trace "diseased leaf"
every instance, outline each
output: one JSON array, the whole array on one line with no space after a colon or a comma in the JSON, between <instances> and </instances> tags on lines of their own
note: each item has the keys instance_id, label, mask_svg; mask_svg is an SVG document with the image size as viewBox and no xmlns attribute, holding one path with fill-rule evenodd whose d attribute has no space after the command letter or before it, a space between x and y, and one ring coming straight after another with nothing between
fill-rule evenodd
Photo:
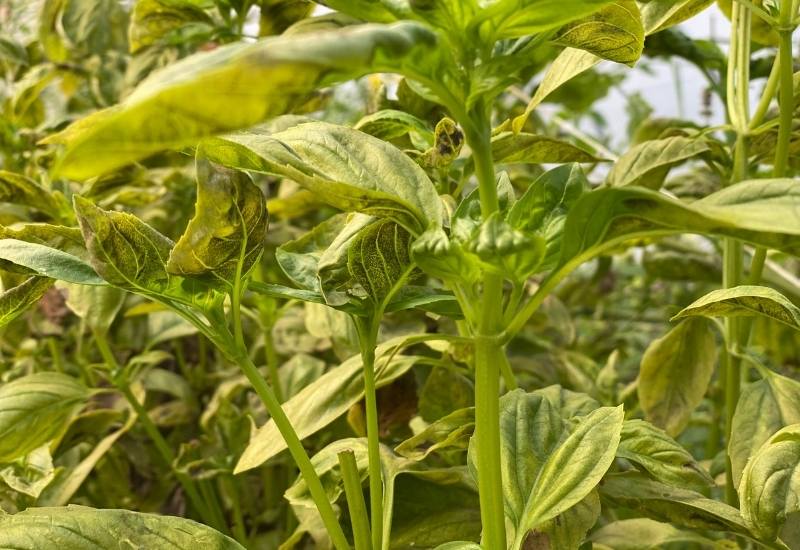
<instances>
[{"instance_id":1,"label":"diseased leaf","mask_svg":"<svg viewBox=\"0 0 800 550\"><path fill-rule=\"evenodd\" d=\"M411 265L409 254L409 233L397 224L388 220L381 220L361 230L347 250L347 267L351 277L360 285L360 292L366 292L366 297L377 304L381 304L394 294L410 273Z\"/></svg>"},{"instance_id":2,"label":"diseased leaf","mask_svg":"<svg viewBox=\"0 0 800 550\"><path fill-rule=\"evenodd\" d=\"M34 181L22 175L0 169L0 202L8 202L21 205L39 210L54 219L59 219L68 208L64 199L60 194L54 194Z\"/></svg>"},{"instance_id":3,"label":"diseased leaf","mask_svg":"<svg viewBox=\"0 0 800 550\"><path fill-rule=\"evenodd\" d=\"M523 281L537 270L545 254L545 242L543 238L535 234L527 233L514 228L502 220L499 212L494 214L481 225L477 232L467 244L468 250L480 259L486 269L515 281Z\"/></svg>"},{"instance_id":4,"label":"diseased leaf","mask_svg":"<svg viewBox=\"0 0 800 550\"><path fill-rule=\"evenodd\" d=\"M241 274L246 275L262 253L267 229L268 217L264 195L247 174L214 165L202 159L197 160L197 178L198 186L194 217L190 221L184 233L172 249L166 266L167 272L188 277L198 277L212 284L225 286L230 285L236 277L237 269L241 269Z\"/></svg>"},{"instance_id":5,"label":"diseased leaf","mask_svg":"<svg viewBox=\"0 0 800 550\"><path fill-rule=\"evenodd\" d=\"M679 136L673 136L662 139L650 140L636 145L620 157L610 171L605 183L613 187L640 186L655 190L659 189L671 168L690 159L710 151L708 143L702 139Z\"/></svg>"},{"instance_id":6,"label":"diseased leaf","mask_svg":"<svg viewBox=\"0 0 800 550\"><path fill-rule=\"evenodd\" d=\"M555 29L569 22L586 16L596 11L609 2L609 0L492 0L483 4L469 25L479 28L479 32L484 41L488 43L507 38L516 38Z\"/></svg>"},{"instance_id":7,"label":"diseased leaf","mask_svg":"<svg viewBox=\"0 0 800 550\"><path fill-rule=\"evenodd\" d=\"M147 47L167 40L170 34L192 24L196 27L203 25L210 31L213 27L211 18L202 10L188 2L172 2L168 0L137 0L134 5L128 30L129 49L131 53L135 53Z\"/></svg>"},{"instance_id":8,"label":"diseased leaf","mask_svg":"<svg viewBox=\"0 0 800 550\"><path fill-rule=\"evenodd\" d=\"M90 394L86 387L73 378L64 374L52 372L42 372L29 375L0 385L0 463L7 463L24 456L44 444L60 436L74 416L85 404ZM0 527L0 547L5 529ZM0 524L3 520L0 515Z\"/></svg>"},{"instance_id":9,"label":"diseased leaf","mask_svg":"<svg viewBox=\"0 0 800 550\"><path fill-rule=\"evenodd\" d=\"M313 192L322 200L341 210L355 211L374 216L391 218L412 232L419 234L431 225L438 226L442 225L442 207L434 186L422 168L392 145L356 130L324 122L299 123L277 132L266 126L208 141L204 151L209 158L224 165L287 177Z\"/></svg>"},{"instance_id":10,"label":"diseased leaf","mask_svg":"<svg viewBox=\"0 0 800 550\"><path fill-rule=\"evenodd\" d=\"M357 355L347 360L338 367L331 370L307 386L282 405L300 438L305 438L315 433L346 413L348 409L363 398L364 388L361 356ZM280 435L274 422L270 420L254 434L236 466L236 474L257 467L286 448L286 444ZM380 345L376 350L375 374L377 387L381 387L388 384L406 372L417 362L418 358L413 356L393 355L393 351L401 340L393 340Z\"/></svg>"},{"instance_id":11,"label":"diseased leaf","mask_svg":"<svg viewBox=\"0 0 800 550\"><path fill-rule=\"evenodd\" d=\"M3 291L0 295L0 327L7 325L40 300L43 295L51 288L54 282L53 280L45 277L34 276L29 278L23 282L16 286Z\"/></svg>"},{"instance_id":12,"label":"diseased leaf","mask_svg":"<svg viewBox=\"0 0 800 550\"><path fill-rule=\"evenodd\" d=\"M734 484L738 488L744 468L748 461L767 440L780 430L788 426L800 423L800 382L771 372L763 379L743 386L733 419L731 437L728 446L728 452L731 462Z\"/></svg>"},{"instance_id":13,"label":"diseased leaf","mask_svg":"<svg viewBox=\"0 0 800 550\"><path fill-rule=\"evenodd\" d=\"M673 317L673 320L694 316L716 317L761 316L778 322L800 331L800 309L779 292L768 287L749 285L743 285L727 289L718 289L707 294L686 307Z\"/></svg>"},{"instance_id":14,"label":"diseased leaf","mask_svg":"<svg viewBox=\"0 0 800 550\"><path fill-rule=\"evenodd\" d=\"M638 4L633 0L617 0L604 6L600 10L585 18L573 22L560 29L554 39L556 44L581 49L605 59L632 66L641 56L644 46L644 29Z\"/></svg>"},{"instance_id":15,"label":"diseased leaf","mask_svg":"<svg viewBox=\"0 0 800 550\"><path fill-rule=\"evenodd\" d=\"M46 143L63 143L66 147L58 167L59 174L74 179L83 179L109 171L162 150L195 144L201 138L250 126L268 118L282 114L302 104L310 91L372 72L392 72L419 63L421 55L429 55L436 38L426 27L410 22L388 25L360 25L317 33L312 37L308 34L267 38L256 42L239 42L190 56L154 73L119 105L100 111L78 121L61 133L47 138Z\"/></svg>"},{"instance_id":16,"label":"diseased leaf","mask_svg":"<svg viewBox=\"0 0 800 550\"><path fill-rule=\"evenodd\" d=\"M527 133L503 132L492 137L492 152L495 162L503 164L524 163L536 164L547 163L560 163L577 162L581 163L598 162L602 160L591 153L581 148L564 141L540 135Z\"/></svg>"},{"instance_id":17,"label":"diseased leaf","mask_svg":"<svg viewBox=\"0 0 800 550\"><path fill-rule=\"evenodd\" d=\"M756 535L767 541L775 541L788 515L800 511L800 435L800 424L794 424L783 428L767 440L748 462L743 471L739 488L742 515L747 524Z\"/></svg>"},{"instance_id":18,"label":"diseased leaf","mask_svg":"<svg viewBox=\"0 0 800 550\"><path fill-rule=\"evenodd\" d=\"M617 456L628 460L641 467L657 480L672 486L701 490L713 485L713 480L709 475L696 461L689 452L660 429L645 421L639 420L626 420L623 425L621 439L617 452Z\"/></svg>"},{"instance_id":19,"label":"diseased leaf","mask_svg":"<svg viewBox=\"0 0 800 550\"><path fill-rule=\"evenodd\" d=\"M663 337L652 342L643 355L640 368L638 388L639 401L647 419L673 436L680 434L688 423L692 412L700 403L705 394L714 371L717 359L717 349L713 323L703 318L692 318L683 322L671 330Z\"/></svg>"},{"instance_id":20,"label":"diseased leaf","mask_svg":"<svg viewBox=\"0 0 800 550\"><path fill-rule=\"evenodd\" d=\"M0 239L0 259L8 261L28 269L39 275L72 283L91 285L103 285L107 282L99 276L91 266L75 256L57 249L44 245L13 239Z\"/></svg>"},{"instance_id":21,"label":"diseased leaf","mask_svg":"<svg viewBox=\"0 0 800 550\"><path fill-rule=\"evenodd\" d=\"M103 510L81 506L72 505L64 507L31 508L13 515L0 514L0 547L35 550L56 545L62 550L84 550L88 548L116 548L122 543L141 548L155 548L168 547L177 550L194 550L200 547L211 550L243 550L243 547L228 537L206 526L184 518L141 513L124 510Z\"/></svg>"}]
</instances>

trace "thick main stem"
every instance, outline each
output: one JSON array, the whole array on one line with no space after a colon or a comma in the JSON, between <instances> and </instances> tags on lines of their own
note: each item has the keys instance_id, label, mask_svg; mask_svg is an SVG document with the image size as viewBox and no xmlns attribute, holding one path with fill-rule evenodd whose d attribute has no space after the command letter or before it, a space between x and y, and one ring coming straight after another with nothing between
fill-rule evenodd
<instances>
[{"instance_id":1,"label":"thick main stem","mask_svg":"<svg viewBox=\"0 0 800 550\"><path fill-rule=\"evenodd\" d=\"M380 550L382 546L383 524L383 485L380 452L380 434L375 376L375 349L379 326L380 315L376 315L374 319L354 318L357 329L363 366L363 373L365 388L366 421L368 444L368 472L370 492L370 517L372 546L374 550Z\"/></svg>"},{"instance_id":2,"label":"thick main stem","mask_svg":"<svg viewBox=\"0 0 800 550\"><path fill-rule=\"evenodd\" d=\"M728 114L736 131L731 182L735 183L746 179L748 171L747 135L749 127L750 41L751 12L749 7L735 2L732 15L732 36L729 55L727 79L728 91ZM730 443L734 413L739 400L741 375L741 363L737 355L738 350L741 346L741 333L739 320L733 317L725 319L726 344L727 343L724 378L725 382L725 409L726 413L725 434L725 442ZM742 284L743 249L741 242L731 239L726 239L724 245L723 284L726 289ZM730 457L726 457L726 476L725 499L730 504L736 506L738 501Z\"/></svg>"},{"instance_id":3,"label":"thick main stem","mask_svg":"<svg viewBox=\"0 0 800 550\"><path fill-rule=\"evenodd\" d=\"M792 122L794 111L793 55L792 50L792 31L791 22L794 15L792 2L788 0L783 0L781 4L780 19L781 27L779 31L779 62L780 66L779 73L780 82L779 87L779 132L774 163L774 177L785 177L788 166L789 149L792 132Z\"/></svg>"},{"instance_id":4,"label":"thick main stem","mask_svg":"<svg viewBox=\"0 0 800 550\"><path fill-rule=\"evenodd\" d=\"M476 456L483 536L482 541L484 548L506 549L504 510L500 456L499 393L501 354L504 353L498 337L502 330L503 282L500 276L484 273L478 323L478 333L475 338L475 370ZM478 180L482 215L485 220L499 209L499 204L491 148L491 127L486 107L480 100L471 115L466 134L467 142L472 150L476 176Z\"/></svg>"}]
</instances>

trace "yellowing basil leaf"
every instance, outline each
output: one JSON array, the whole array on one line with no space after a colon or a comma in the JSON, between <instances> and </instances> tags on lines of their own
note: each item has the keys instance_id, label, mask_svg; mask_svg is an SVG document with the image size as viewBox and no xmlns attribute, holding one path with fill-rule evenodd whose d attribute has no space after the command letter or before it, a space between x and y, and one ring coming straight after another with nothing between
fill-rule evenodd
<instances>
[{"instance_id":1,"label":"yellowing basil leaf","mask_svg":"<svg viewBox=\"0 0 800 550\"><path fill-rule=\"evenodd\" d=\"M408 135L415 146L424 144L425 149L433 144L434 135L427 123L413 115L405 112L392 109L384 109L363 117L354 125L355 129L383 140L390 141Z\"/></svg>"},{"instance_id":2,"label":"yellowing basil leaf","mask_svg":"<svg viewBox=\"0 0 800 550\"><path fill-rule=\"evenodd\" d=\"M660 188L670 169L679 164L710 151L710 147L705 140L680 136L674 136L666 138L646 141L636 145L620 157L614 165L607 176L606 183L612 187L639 186L656 190Z\"/></svg>"},{"instance_id":3,"label":"yellowing basil leaf","mask_svg":"<svg viewBox=\"0 0 800 550\"><path fill-rule=\"evenodd\" d=\"M13 515L0 514L0 548L50 548L56 540L59 550L85 550L89 548L117 548L123 543L135 548L170 548L176 550L194 550L201 548L212 550L243 550L243 547L228 537L206 526L184 518L142 513L125 510L107 510L72 505L64 507L33 507Z\"/></svg>"},{"instance_id":4,"label":"yellowing basil leaf","mask_svg":"<svg viewBox=\"0 0 800 550\"><path fill-rule=\"evenodd\" d=\"M628 460L641 467L657 480L673 486L702 490L714 484L713 480L709 475L696 461L690 453L662 430L643 420L627 420L623 425L620 444L617 450L617 456Z\"/></svg>"},{"instance_id":5,"label":"yellowing basil leaf","mask_svg":"<svg viewBox=\"0 0 800 550\"><path fill-rule=\"evenodd\" d=\"M70 310L83 320L91 330L106 333L119 312L127 294L120 289L109 285L95 286L90 285L66 283L57 285L67 293L65 304Z\"/></svg>"},{"instance_id":6,"label":"yellowing basil leaf","mask_svg":"<svg viewBox=\"0 0 800 550\"><path fill-rule=\"evenodd\" d=\"M75 179L83 179L109 171L162 150L192 145L202 138L250 126L270 117L280 115L302 104L310 91L372 72L391 72L419 63L423 55L428 56L435 43L435 36L422 25L405 22L389 26L375 25L360 25L308 35L282 36L227 45L208 52L197 53L151 74L121 104L98 112L78 121L59 134L49 137L45 142L65 144L65 150L56 169L61 175Z\"/></svg>"},{"instance_id":7,"label":"yellowing basil leaf","mask_svg":"<svg viewBox=\"0 0 800 550\"><path fill-rule=\"evenodd\" d=\"M800 331L800 309L778 291L767 287L750 285L743 285L727 289L718 289L707 294L694 302L673 317L673 320L693 316L718 317L751 316L761 316L778 322Z\"/></svg>"},{"instance_id":8,"label":"yellowing basil leaf","mask_svg":"<svg viewBox=\"0 0 800 550\"><path fill-rule=\"evenodd\" d=\"M338 367L331 370L307 386L283 404L285 412L301 439L312 435L346 413L349 408L362 399L364 394L362 361L359 354L347 360ZM237 473L257 467L287 447L273 420L270 420L254 434L236 466ZM388 384L409 370L418 361L417 357L398 355L393 356L392 352L401 341L393 340L380 345L376 350L376 383L379 388Z\"/></svg>"},{"instance_id":9,"label":"yellowing basil leaf","mask_svg":"<svg viewBox=\"0 0 800 550\"><path fill-rule=\"evenodd\" d=\"M264 195L247 174L215 165L199 158L197 164L197 197L194 216L190 221L184 233L172 249L166 266L167 272L188 277L198 277L216 285L231 285L236 276L238 265L242 274L247 274L262 253L267 229L268 217Z\"/></svg>"},{"instance_id":10,"label":"yellowing basil leaf","mask_svg":"<svg viewBox=\"0 0 800 550\"><path fill-rule=\"evenodd\" d=\"M29 375L0 385L0 463L8 463L24 456L44 444L60 436L66 429L69 423L85 404L89 397L89 390L75 379L64 374L52 372L42 372ZM0 547L3 539L6 527L0 529ZM1 525L5 516L0 516Z\"/></svg>"},{"instance_id":11,"label":"yellowing basil leaf","mask_svg":"<svg viewBox=\"0 0 800 550\"><path fill-rule=\"evenodd\" d=\"M291 179L313 192L322 200L341 210L356 211L375 216L390 218L417 235L430 226L441 226L443 213L440 200L433 184L420 166L392 145L359 131L325 122L310 122L297 124L274 133L270 127L262 127L208 141L203 153L212 160L228 166L278 175Z\"/></svg>"},{"instance_id":12,"label":"yellowing basil leaf","mask_svg":"<svg viewBox=\"0 0 800 550\"><path fill-rule=\"evenodd\" d=\"M800 424L793 424L782 429L772 436L749 460L743 471L739 489L742 516L747 524L756 535L765 540L770 542L775 540L788 515L800 511L800 501L797 496L800 492Z\"/></svg>"},{"instance_id":13,"label":"yellowing basil leaf","mask_svg":"<svg viewBox=\"0 0 800 550\"><path fill-rule=\"evenodd\" d=\"M63 251L40 244L13 239L0 239L0 259L11 262L17 265L31 270L39 275L72 283L92 285L103 285L107 283L95 271L92 267L79 258Z\"/></svg>"},{"instance_id":14,"label":"yellowing basil leaf","mask_svg":"<svg viewBox=\"0 0 800 550\"><path fill-rule=\"evenodd\" d=\"M692 318L683 322L671 330L663 337L652 342L643 355L639 375L638 392L640 403L647 419L673 436L680 434L688 423L692 413L702 400L715 369L717 358L717 348L713 323L703 318Z\"/></svg>"},{"instance_id":15,"label":"yellowing basil leaf","mask_svg":"<svg viewBox=\"0 0 800 550\"><path fill-rule=\"evenodd\" d=\"M167 0L137 0L133 8L128 32L129 50L133 53L160 42L171 33L191 24L204 24L211 30L212 20L204 11L188 2L171 2Z\"/></svg>"},{"instance_id":16,"label":"yellowing basil leaf","mask_svg":"<svg viewBox=\"0 0 800 550\"><path fill-rule=\"evenodd\" d=\"M638 4L633 0L616 0L587 17L572 22L559 30L554 39L556 44L585 50L602 58L632 66L641 56L644 46L644 29Z\"/></svg>"},{"instance_id":17,"label":"yellowing basil leaf","mask_svg":"<svg viewBox=\"0 0 800 550\"><path fill-rule=\"evenodd\" d=\"M22 314L30 307L37 303L49 288L53 286L54 280L44 277L33 276L18 285L3 291L0 295L0 327L7 325Z\"/></svg>"},{"instance_id":18,"label":"yellowing basil leaf","mask_svg":"<svg viewBox=\"0 0 800 550\"><path fill-rule=\"evenodd\" d=\"M598 162L602 160L596 157L589 152L569 143L556 139L534 134L524 133L504 132L492 137L492 152L495 162L508 164L519 163L527 163L538 164L543 163Z\"/></svg>"},{"instance_id":19,"label":"yellowing basil leaf","mask_svg":"<svg viewBox=\"0 0 800 550\"><path fill-rule=\"evenodd\" d=\"M590 15L611 0L490 0L481 3L481 8L469 23L470 27L478 28L481 38L488 43L507 38L516 38L555 29L569 22Z\"/></svg>"},{"instance_id":20,"label":"yellowing basil leaf","mask_svg":"<svg viewBox=\"0 0 800 550\"><path fill-rule=\"evenodd\" d=\"M414 460L422 460L433 453L451 453L455 451L467 451L470 439L474 432L475 422L474 408L470 407L457 410L433 422L424 429L410 438L404 441L395 448L395 452L402 456Z\"/></svg>"},{"instance_id":21,"label":"yellowing basil leaf","mask_svg":"<svg viewBox=\"0 0 800 550\"><path fill-rule=\"evenodd\" d=\"M658 32L672 26L674 26L690 18L710 6L715 0L650 0L642 4L641 11L646 31L648 35Z\"/></svg>"},{"instance_id":22,"label":"yellowing basil leaf","mask_svg":"<svg viewBox=\"0 0 800 550\"><path fill-rule=\"evenodd\" d=\"M742 473L748 461L767 440L777 432L787 426L800 423L800 382L793 379L770 372L764 379L744 385L733 418L731 436L728 446L728 452L731 463L734 483L738 488Z\"/></svg>"},{"instance_id":23,"label":"yellowing basil leaf","mask_svg":"<svg viewBox=\"0 0 800 550\"><path fill-rule=\"evenodd\" d=\"M33 208L47 214L50 218L59 219L68 208L64 199L60 194L54 194L31 179L16 173L0 170L0 202L7 202Z\"/></svg>"}]
</instances>

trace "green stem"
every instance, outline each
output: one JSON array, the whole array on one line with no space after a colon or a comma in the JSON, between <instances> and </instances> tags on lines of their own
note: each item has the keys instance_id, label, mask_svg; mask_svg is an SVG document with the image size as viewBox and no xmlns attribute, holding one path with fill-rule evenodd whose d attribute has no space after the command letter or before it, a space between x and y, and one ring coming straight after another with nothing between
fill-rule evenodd
<instances>
[{"instance_id":1,"label":"green stem","mask_svg":"<svg viewBox=\"0 0 800 550\"><path fill-rule=\"evenodd\" d=\"M372 550L370 528L363 496L362 487L355 457L352 449L338 453L338 458L353 531L355 550Z\"/></svg>"},{"instance_id":2,"label":"green stem","mask_svg":"<svg viewBox=\"0 0 800 550\"><path fill-rule=\"evenodd\" d=\"M780 73L779 118L780 122L778 140L776 148L774 164L774 177L785 177L788 166L789 149L792 133L792 122L794 109L792 34L791 21L793 16L792 3L788 0L783 0L781 4L780 19L781 27L779 31L779 55Z\"/></svg>"},{"instance_id":3,"label":"green stem","mask_svg":"<svg viewBox=\"0 0 800 550\"><path fill-rule=\"evenodd\" d=\"M382 549L383 523L383 485L380 452L380 433L375 376L375 351L381 314L377 312L369 319L353 316L357 330L362 360L365 391L366 422L368 443L368 472L370 492L370 512L372 547L377 550Z\"/></svg>"},{"instance_id":4,"label":"green stem","mask_svg":"<svg viewBox=\"0 0 800 550\"><path fill-rule=\"evenodd\" d=\"M244 341L241 318L241 273L237 273L233 290L231 294L231 313L233 321L235 346L233 350L227 350L230 357L239 367L245 375L269 413L286 443L292 457L297 465L332 541L337 550L349 550L350 546L344 534L318 475L295 430L276 396L249 357Z\"/></svg>"},{"instance_id":5,"label":"green stem","mask_svg":"<svg viewBox=\"0 0 800 550\"><path fill-rule=\"evenodd\" d=\"M731 20L732 28L727 77L729 94L727 99L728 115L736 131L731 182L735 183L746 179L748 172L747 134L750 126L749 115L749 82L751 11L749 7L735 2ZM725 441L729 442L731 437L733 416L739 399L741 374L741 363L736 354L741 342L740 320L730 317L725 319L725 334L729 347L726 351L724 380L726 421L725 428ZM741 242L731 239L724 240L723 286L729 289L742 283L743 251ZM725 499L729 504L736 506L738 501L730 459L726 457L726 476Z\"/></svg>"},{"instance_id":6,"label":"green stem","mask_svg":"<svg viewBox=\"0 0 800 550\"><path fill-rule=\"evenodd\" d=\"M502 332L503 300L503 279L487 272L483 277L483 283L477 327L478 333L475 337L475 361L476 457L482 525L482 543L485 548L496 549L506 549L504 508L500 456L499 396L500 368L503 351L498 336ZM478 180L482 216L485 220L499 209L499 204L491 148L491 126L487 109L482 101L478 101L466 128L466 139L472 151L476 176Z\"/></svg>"},{"instance_id":7,"label":"green stem","mask_svg":"<svg viewBox=\"0 0 800 550\"><path fill-rule=\"evenodd\" d=\"M174 466L175 456L172 450L157 427L153 422L144 406L132 392L129 382L123 373L111 349L105 334L99 330L94 332L95 342L104 361L112 373L111 380L114 385L123 395L137 416L138 420L156 448L163 461L173 473L185 492L190 502L205 523L221 531L227 531L224 521L220 522L220 518L216 517L201 497L193 481L190 477L175 470Z\"/></svg>"}]
</instances>

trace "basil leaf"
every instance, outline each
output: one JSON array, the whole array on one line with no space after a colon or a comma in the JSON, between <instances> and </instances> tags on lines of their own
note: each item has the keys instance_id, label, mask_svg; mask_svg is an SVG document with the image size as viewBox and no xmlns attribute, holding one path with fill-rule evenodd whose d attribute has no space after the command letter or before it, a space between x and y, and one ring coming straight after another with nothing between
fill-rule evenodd
<instances>
[{"instance_id":1,"label":"basil leaf","mask_svg":"<svg viewBox=\"0 0 800 550\"><path fill-rule=\"evenodd\" d=\"M495 162L502 164L525 163L535 164L548 163L562 163L575 162L586 163L603 161L589 152L581 148L564 141L540 135L527 133L503 132L492 137L492 154Z\"/></svg>"},{"instance_id":2,"label":"basil leaf","mask_svg":"<svg viewBox=\"0 0 800 550\"><path fill-rule=\"evenodd\" d=\"M8 261L31 270L39 275L78 284L95 285L105 285L106 281L98 275L92 267L76 256L48 246L14 239L0 239L0 259Z\"/></svg>"},{"instance_id":3,"label":"basil leaf","mask_svg":"<svg viewBox=\"0 0 800 550\"><path fill-rule=\"evenodd\" d=\"M779 292L767 287L748 285L743 285L728 289L718 289L707 294L685 308L672 318L674 320L694 316L716 317L759 316L773 320L800 331L800 309Z\"/></svg>"},{"instance_id":4,"label":"basil leaf","mask_svg":"<svg viewBox=\"0 0 800 550\"><path fill-rule=\"evenodd\" d=\"M428 274L446 281L455 281L474 282L478 280L481 274L479 261L473 254L466 252L460 244L450 239L442 229L437 228L426 231L413 243L411 250L411 256L416 265Z\"/></svg>"},{"instance_id":5,"label":"basil leaf","mask_svg":"<svg viewBox=\"0 0 800 550\"><path fill-rule=\"evenodd\" d=\"M433 422L420 432L402 442L394 449L398 454L412 460L422 460L433 453L450 453L458 451L467 451L470 439L474 432L475 421L474 406L457 410Z\"/></svg>"},{"instance_id":6,"label":"basil leaf","mask_svg":"<svg viewBox=\"0 0 800 550\"><path fill-rule=\"evenodd\" d=\"M46 214L53 219L60 219L69 209L64 198L60 193L54 194L34 181L22 175L0 169L0 202L7 202L33 208Z\"/></svg>"},{"instance_id":7,"label":"basil leaf","mask_svg":"<svg viewBox=\"0 0 800 550\"><path fill-rule=\"evenodd\" d=\"M267 38L254 42L239 42L192 55L153 73L119 105L100 111L78 121L59 134L47 138L45 142L66 145L57 168L59 175L75 179L83 179L109 171L164 149L193 145L201 138L250 126L268 118L282 114L303 103L310 91L372 72L390 72L419 64L421 56L428 56L436 38L426 27L410 22L402 22L390 26L360 25L315 33Z\"/></svg>"},{"instance_id":8,"label":"basil leaf","mask_svg":"<svg viewBox=\"0 0 800 550\"><path fill-rule=\"evenodd\" d=\"M475 235L467 244L467 249L478 257L486 269L515 281L523 281L537 270L545 254L545 242L542 237L515 229L501 219L500 213L495 213L482 224Z\"/></svg>"},{"instance_id":9,"label":"basil leaf","mask_svg":"<svg viewBox=\"0 0 800 550\"><path fill-rule=\"evenodd\" d=\"M88 389L73 378L64 374L52 372L42 372L25 376L0 385L0 463L8 463L24 456L35 449L63 434L71 420L84 406L90 395ZM6 527L0 529L0 547ZM0 525L4 516L0 515Z\"/></svg>"},{"instance_id":10,"label":"basil leaf","mask_svg":"<svg viewBox=\"0 0 800 550\"><path fill-rule=\"evenodd\" d=\"M678 529L672 525L645 518L635 518L615 521L607 524L595 531L589 538L593 543L617 550L637 550L661 548L671 545L678 545L697 544L704 547L717 548L718 541L710 539L691 531Z\"/></svg>"},{"instance_id":11,"label":"basil leaf","mask_svg":"<svg viewBox=\"0 0 800 550\"><path fill-rule=\"evenodd\" d=\"M660 188L670 169L679 164L710 151L710 147L704 139L692 138L681 136L672 136L663 139L649 140L636 145L620 157L610 171L606 180L606 184L615 187L631 186L636 185L656 190Z\"/></svg>"},{"instance_id":12,"label":"basil leaf","mask_svg":"<svg viewBox=\"0 0 800 550\"><path fill-rule=\"evenodd\" d=\"M642 358L637 391L640 403L647 419L673 436L680 434L689 422L691 414L703 399L714 371L718 354L713 323L703 318L692 318L683 322L649 345Z\"/></svg>"},{"instance_id":13,"label":"basil leaf","mask_svg":"<svg viewBox=\"0 0 800 550\"><path fill-rule=\"evenodd\" d=\"M243 547L228 537L206 526L184 518L141 513L124 510L105 510L73 505L63 507L31 508L13 515L0 514L0 547L17 548L44 548L56 543L61 550L84 550L91 547L102 548L117 548L121 542L141 548L157 548L168 547L177 550L192 550L200 547L212 550L243 550Z\"/></svg>"},{"instance_id":14,"label":"basil leaf","mask_svg":"<svg viewBox=\"0 0 800 550\"><path fill-rule=\"evenodd\" d=\"M767 541L775 541L788 515L800 511L800 503L797 498L800 487L800 424L794 424L781 429L766 441L750 459L743 470L739 490L742 516L747 524L756 535Z\"/></svg>"},{"instance_id":15,"label":"basil leaf","mask_svg":"<svg viewBox=\"0 0 800 550\"><path fill-rule=\"evenodd\" d=\"M410 235L399 225L388 220L381 220L368 226L360 231L347 251L347 266L351 276L363 290L368 298L377 305L385 302L408 277L411 266L409 247Z\"/></svg>"},{"instance_id":16,"label":"basil leaf","mask_svg":"<svg viewBox=\"0 0 800 550\"><path fill-rule=\"evenodd\" d=\"M38 302L52 286L54 282L53 280L45 277L34 276L27 279L18 285L3 291L0 295L0 327L7 325L22 314L29 308Z\"/></svg>"}]
</instances>

